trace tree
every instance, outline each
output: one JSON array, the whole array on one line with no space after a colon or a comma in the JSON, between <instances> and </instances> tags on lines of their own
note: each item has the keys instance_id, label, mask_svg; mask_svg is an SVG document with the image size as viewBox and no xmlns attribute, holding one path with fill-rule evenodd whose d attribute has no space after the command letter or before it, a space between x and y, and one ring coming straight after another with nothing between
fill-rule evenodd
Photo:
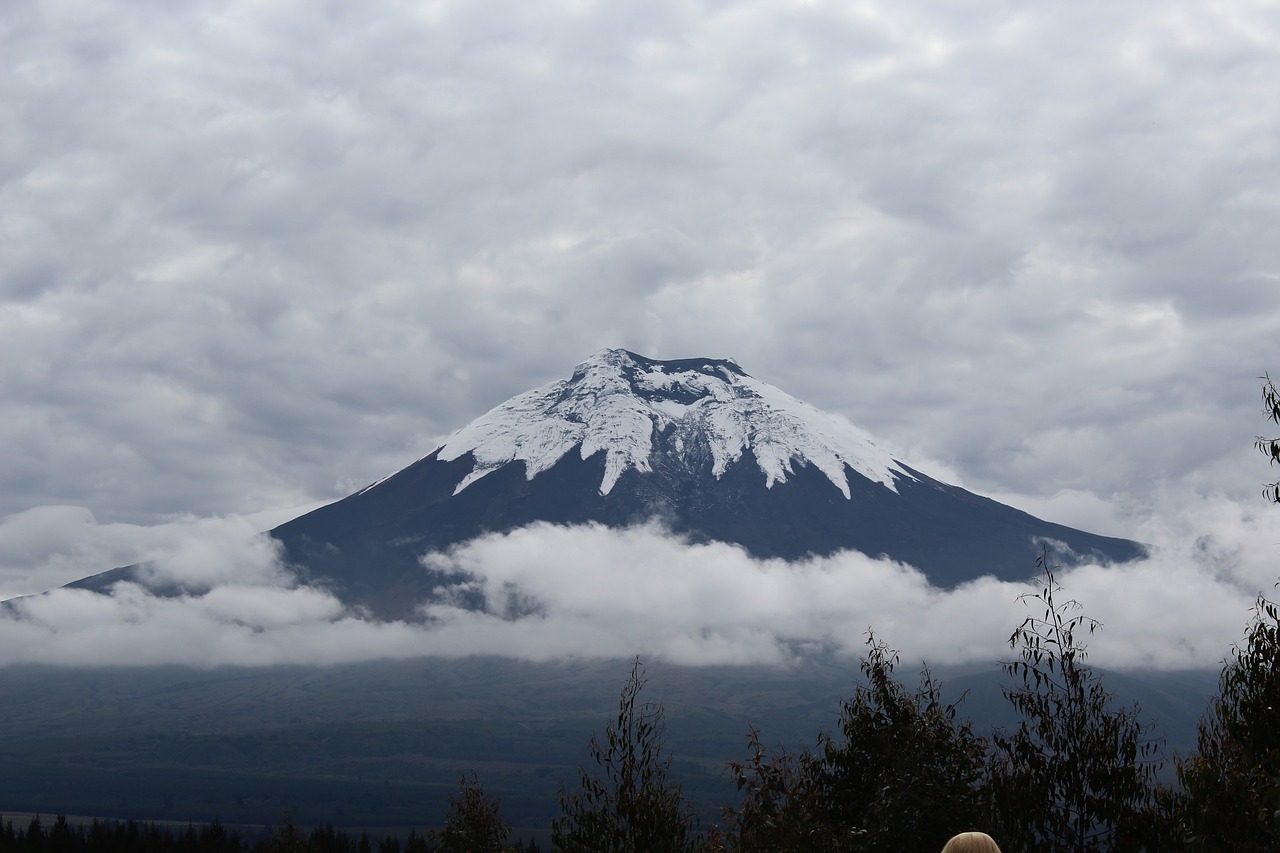
<instances>
[{"instance_id":1,"label":"tree","mask_svg":"<svg viewBox=\"0 0 1280 853\"><path fill-rule=\"evenodd\" d=\"M561 814L552 822L553 849L565 853L683 853L697 849L700 842L692 809L683 797L681 786L670 778L671 759L664 746L665 722L662 705L640 701L639 695L646 682L638 657L621 692L616 720L607 725L603 742L594 734L589 749L600 776L581 769L579 790L560 793Z\"/></svg>"},{"instance_id":2,"label":"tree","mask_svg":"<svg viewBox=\"0 0 1280 853\"><path fill-rule=\"evenodd\" d=\"M823 853L827 851L886 851L939 849L957 829L984 825L986 814L983 785L986 744L968 724L956 722L957 705L942 702L939 686L926 666L918 688L911 692L893 676L899 654L869 633L861 668L867 683L855 685L853 697L842 702L838 737L822 735L815 751L805 751L795 760L784 752L768 755L754 729L748 735L751 759L729 765L744 801L738 809L726 809L726 838L713 838L721 849L747 853Z\"/></svg>"},{"instance_id":3,"label":"tree","mask_svg":"<svg viewBox=\"0 0 1280 853\"><path fill-rule=\"evenodd\" d=\"M307 836L295 825L293 816L291 812L286 812L283 816L266 846L267 853L303 853L312 849Z\"/></svg>"},{"instance_id":4,"label":"tree","mask_svg":"<svg viewBox=\"0 0 1280 853\"><path fill-rule=\"evenodd\" d=\"M1252 852L1280 850L1280 609L1277 604L1259 595L1243 642L1234 646L1220 673L1218 693L1198 728L1197 753L1178 765L1178 776L1183 788L1179 809L1183 828L1195 850Z\"/></svg>"},{"instance_id":5,"label":"tree","mask_svg":"<svg viewBox=\"0 0 1280 853\"><path fill-rule=\"evenodd\" d=\"M1272 422L1280 425L1280 392L1269 377L1269 373L1260 378L1263 383L1262 391L1264 414ZM1267 438L1259 435L1255 441L1255 445L1259 451L1268 457L1270 464L1280 464L1280 438ZM1271 502L1280 503L1280 482L1274 482L1264 486L1264 493Z\"/></svg>"},{"instance_id":6,"label":"tree","mask_svg":"<svg viewBox=\"0 0 1280 853\"><path fill-rule=\"evenodd\" d=\"M1194 849L1205 851L1259 851L1280 849L1280 607L1259 593L1243 641L1233 646L1220 672L1218 690L1198 728L1197 752L1177 766L1181 790L1170 798L1182 832ZM1267 374L1261 377L1264 416L1280 425L1280 392ZM1254 445L1274 464L1280 463L1280 439L1258 436ZM1266 485L1263 492L1271 502L1280 502L1280 482Z\"/></svg>"},{"instance_id":7,"label":"tree","mask_svg":"<svg viewBox=\"0 0 1280 853\"><path fill-rule=\"evenodd\" d=\"M474 772L469 777L463 774L459 781L459 792L451 801L444 827L436 834L441 853L500 853L510 833L510 828L501 817L499 800L486 796Z\"/></svg>"},{"instance_id":8,"label":"tree","mask_svg":"<svg viewBox=\"0 0 1280 853\"><path fill-rule=\"evenodd\" d=\"M780 749L771 753L764 747L758 730L753 727L746 734L751 757L745 761L730 761L728 767L738 790L743 798L740 807L724 807L725 827L712 829L708 847L715 853L796 853L832 850L837 846L835 831L821 816L819 792L799 760Z\"/></svg>"},{"instance_id":9,"label":"tree","mask_svg":"<svg viewBox=\"0 0 1280 853\"><path fill-rule=\"evenodd\" d=\"M912 692L893 676L899 654L869 632L868 651L859 664L867 682L856 686L852 697L842 703L839 740L826 736L817 754L801 758L818 793L821 817L843 844L839 849L861 851L938 850L957 829L979 826L985 818L981 786L985 771L985 742L973 733L970 722L956 724L957 704L943 702L939 686L926 666L922 671L919 686Z\"/></svg>"},{"instance_id":10,"label":"tree","mask_svg":"<svg viewBox=\"0 0 1280 853\"><path fill-rule=\"evenodd\" d=\"M1003 693L1023 719L1013 733L997 732L993 738L992 783L1001 842L1014 849L1048 853L1083 853L1098 850L1119 852L1144 850L1154 830L1154 783L1161 743L1152 737L1150 725L1141 721L1139 706L1118 707L1096 671L1087 666L1082 634L1093 635L1101 623L1081 614L1079 602L1064 599L1046 548L1036 563L1043 576L1041 592L1024 596L1035 610L1010 636L1010 647L1019 650L1019 659L1000 664L1006 673L1018 682Z\"/></svg>"},{"instance_id":11,"label":"tree","mask_svg":"<svg viewBox=\"0 0 1280 853\"><path fill-rule=\"evenodd\" d=\"M1161 793L1177 840L1188 849L1200 851L1259 851L1280 849L1280 743L1280 608L1259 592L1243 640L1233 646L1220 671L1218 689L1198 727L1197 751L1177 764L1179 788ZM1261 379L1264 417L1280 425L1280 392L1267 373ZM1274 465L1280 462L1280 438L1255 437L1255 447ZM1273 503L1280 503L1280 481L1264 485L1264 496Z\"/></svg>"}]
</instances>

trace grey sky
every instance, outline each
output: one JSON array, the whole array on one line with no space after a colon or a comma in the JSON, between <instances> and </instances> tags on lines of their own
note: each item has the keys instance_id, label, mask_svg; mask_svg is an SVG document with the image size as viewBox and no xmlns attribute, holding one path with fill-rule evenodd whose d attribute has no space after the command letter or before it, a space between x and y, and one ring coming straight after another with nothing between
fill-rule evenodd
<instances>
[{"instance_id":1,"label":"grey sky","mask_svg":"<svg viewBox=\"0 0 1280 853\"><path fill-rule=\"evenodd\" d=\"M733 355L747 371L818 407L843 414L928 471L1060 522L1165 543L1178 554L1211 540L1219 555L1277 546L1279 516L1260 503L1266 464L1249 447L1262 423L1256 376L1280 365L1280 111L1280 8L1265 2L684 3L680 2L90 3L14 0L0 8L0 597L30 591L171 549L193 532L272 525L295 509L333 500L427 453L452 431L509 396L563 375L600 346L624 346L657 358Z\"/></svg>"}]
</instances>

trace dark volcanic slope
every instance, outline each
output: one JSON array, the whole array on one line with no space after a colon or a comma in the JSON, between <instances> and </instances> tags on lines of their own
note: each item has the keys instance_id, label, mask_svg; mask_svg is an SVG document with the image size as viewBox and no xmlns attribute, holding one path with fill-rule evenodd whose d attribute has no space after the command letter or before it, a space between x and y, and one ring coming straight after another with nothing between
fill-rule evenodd
<instances>
[{"instance_id":1,"label":"dark volcanic slope","mask_svg":"<svg viewBox=\"0 0 1280 853\"><path fill-rule=\"evenodd\" d=\"M707 471L697 477L655 465L654 473L625 472L608 496L598 492L605 462L601 453L584 461L573 453L530 481L521 462L507 464L453 496L453 488L472 467L466 458L441 463L433 454L373 487L280 526L271 533L284 544L288 557L313 579L327 583L346 600L360 603L383 615L403 615L446 578L426 572L419 563L420 554L443 549L491 531L508 531L539 520L570 525L594 521L617 527L657 517L693 541L716 540L740 544L754 556L793 559L850 549L907 562L926 572L933 584L952 586L986 574L1019 581L1033 574L1040 541L1053 540L1057 558L1071 563L1073 555L1119 562L1142 556L1142 545L1060 526L920 474L899 480L897 493L850 471L851 499L846 499L823 474L803 465L788 481L765 489L763 473L752 464L734 465L718 481Z\"/></svg>"}]
</instances>

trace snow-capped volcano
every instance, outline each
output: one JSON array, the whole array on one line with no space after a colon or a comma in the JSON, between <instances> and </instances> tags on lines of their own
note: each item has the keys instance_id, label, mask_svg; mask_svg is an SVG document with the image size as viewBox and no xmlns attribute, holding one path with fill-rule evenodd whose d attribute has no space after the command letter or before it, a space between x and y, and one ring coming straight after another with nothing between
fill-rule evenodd
<instances>
[{"instance_id":1,"label":"snow-capped volcano","mask_svg":"<svg viewBox=\"0 0 1280 853\"><path fill-rule=\"evenodd\" d=\"M850 550L911 564L939 586L951 586L988 574L1007 579L1026 579L1044 541L1054 542L1055 558L1125 561L1143 554L1142 545L1059 526L934 479L887 453L864 432L842 418L826 414L747 374L733 360L704 358L661 361L613 348L580 363L569 377L516 396L467 425L420 461L346 498L271 530L299 577L332 590L350 604L381 617L414 617L419 606L466 581L429 568L422 558L486 534L506 532L538 522L622 527L656 520L687 542L731 542L756 557L792 560ZM121 578L145 582L146 574L128 566L72 584L102 591Z\"/></svg>"},{"instance_id":2,"label":"snow-capped volcano","mask_svg":"<svg viewBox=\"0 0 1280 853\"><path fill-rule=\"evenodd\" d=\"M598 492L608 496L626 470L651 473L651 460L659 445L679 456L705 446L712 456L712 475L718 480L730 466L741 462L746 450L764 474L766 489L787 481L795 463L813 465L848 499L851 495L845 467L893 490L895 477L912 476L864 433L844 419L822 412L749 375L730 359L652 360L621 349L609 349L577 366L573 375L510 399L454 434L438 452L438 458L447 462L471 454L474 468L456 487L455 495L490 472L516 461L523 462L530 481L575 449L584 461L599 452L605 453L605 468Z\"/></svg>"}]
</instances>

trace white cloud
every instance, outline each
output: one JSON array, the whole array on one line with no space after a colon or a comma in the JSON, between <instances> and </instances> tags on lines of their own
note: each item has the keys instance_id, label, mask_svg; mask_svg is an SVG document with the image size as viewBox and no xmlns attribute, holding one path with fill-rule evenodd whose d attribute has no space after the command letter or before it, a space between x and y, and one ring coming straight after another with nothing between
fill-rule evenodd
<instances>
[{"instance_id":1,"label":"white cloud","mask_svg":"<svg viewBox=\"0 0 1280 853\"><path fill-rule=\"evenodd\" d=\"M144 570L153 581L204 589L231 581L283 582L274 541L257 533L313 507L309 505L286 510L220 518L179 517L148 526L122 523L100 524L88 508L68 506L42 506L0 519L0 599L41 592L114 567L152 563Z\"/></svg>"},{"instance_id":2,"label":"white cloud","mask_svg":"<svg viewBox=\"0 0 1280 853\"><path fill-rule=\"evenodd\" d=\"M618 532L599 527L567 528L543 525L471 542L449 555L429 558L434 567L471 572L487 598L489 614L464 614L439 605L428 611L454 630L474 630L489 619L536 607L536 623L557 625L550 649L541 631L521 646L535 654L580 654L579 649L607 649L615 655L638 651L687 663L733 662L743 657L780 663L798 649L820 648L856 657L869 627L913 657L940 664L993 659L1009 654L1007 637L1027 612L1019 597L1038 591L1034 586L981 578L950 591L933 587L914 568L849 552L797 563L755 559L733 546L681 544L653 526ZM1094 660L1106 666L1171 668L1215 665L1241 633L1254 595L1271 583L1260 565L1265 550L1256 541L1215 548L1202 540L1185 545L1157 544L1150 559L1118 567L1083 566L1058 572L1067 594L1107 627L1090 642Z\"/></svg>"},{"instance_id":3,"label":"white cloud","mask_svg":"<svg viewBox=\"0 0 1280 853\"><path fill-rule=\"evenodd\" d=\"M346 662L387 657L501 655L536 660L642 655L685 664L783 663L814 651L856 659L869 628L902 650L904 658L938 665L993 660L1009 656L1008 636L1029 612L1022 598L1038 588L983 577L952 590L937 589L912 567L851 552L794 563L754 559L735 545L690 543L674 538L656 524L616 531L596 525L569 527L542 524L474 540L449 552L423 558L434 568L464 573L472 579L424 609L422 623L377 623L356 617L325 591L295 585L271 548L247 527L211 525L199 546L173 551L173 566L156 574L157 579L183 579L189 592L163 598L134 583L119 583L109 597L70 589L15 601L0 621L0 664L27 662L92 665L182 663L200 666ZM1194 515L1217 532L1213 537L1157 530L1150 559L1114 567L1083 566L1059 572L1065 596L1080 601L1084 613L1103 622L1103 630L1088 641L1092 661L1110 668L1214 667L1242 634L1255 593L1270 590L1274 549L1265 539L1266 522L1222 501L1204 501ZM483 592L487 609L475 612L452 603L460 592Z\"/></svg>"}]
</instances>

